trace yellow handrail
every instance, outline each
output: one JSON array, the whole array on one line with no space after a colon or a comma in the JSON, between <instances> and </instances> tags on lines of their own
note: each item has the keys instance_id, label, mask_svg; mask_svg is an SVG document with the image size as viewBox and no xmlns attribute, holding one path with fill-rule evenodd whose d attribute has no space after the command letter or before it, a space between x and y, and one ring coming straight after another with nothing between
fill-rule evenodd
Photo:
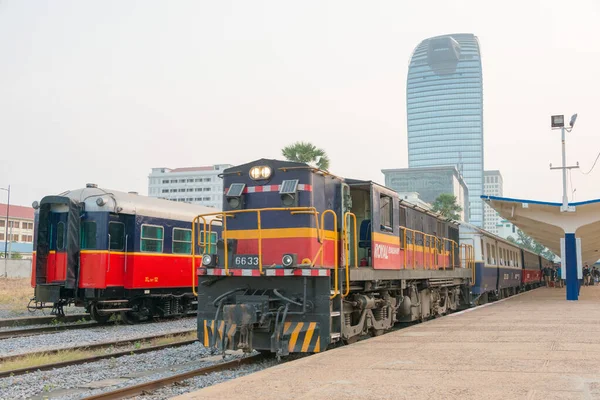
<instances>
[{"instance_id":1,"label":"yellow handrail","mask_svg":"<svg viewBox=\"0 0 600 400\"><path fill-rule=\"evenodd\" d=\"M193 219L192 224L192 282L192 291L195 296L199 296L195 289L196 285L196 247L196 243L194 239L196 237L195 232L196 224L199 224L200 217L201 219L202 217L204 229L203 232L207 231L206 230L206 219L202 216L198 216ZM199 246L204 250L203 244L198 243Z\"/></svg>"},{"instance_id":2,"label":"yellow handrail","mask_svg":"<svg viewBox=\"0 0 600 400\"><path fill-rule=\"evenodd\" d=\"M357 238L357 220L355 214L349 212L344 213L343 230L343 239L345 254L345 262L346 284L346 288L345 292L341 297L347 297L350 291L349 268L349 255L350 257L349 249L349 245L347 225L347 219L349 216L353 220L354 256L354 263L355 268L358 268L358 261Z\"/></svg>"},{"instance_id":3,"label":"yellow handrail","mask_svg":"<svg viewBox=\"0 0 600 400\"><path fill-rule=\"evenodd\" d=\"M334 232L336 232L336 242L334 245L334 293L329 295L331 300L339 293L338 286L338 261L337 238L337 214L332 210L325 210L321 215L321 230L322 238L325 239L325 229L324 218L326 214L332 214L334 222ZM321 251L321 266L323 266L323 252ZM321 242L321 250L324 245L324 239L322 244ZM314 266L314 260L313 263Z\"/></svg>"}]
</instances>

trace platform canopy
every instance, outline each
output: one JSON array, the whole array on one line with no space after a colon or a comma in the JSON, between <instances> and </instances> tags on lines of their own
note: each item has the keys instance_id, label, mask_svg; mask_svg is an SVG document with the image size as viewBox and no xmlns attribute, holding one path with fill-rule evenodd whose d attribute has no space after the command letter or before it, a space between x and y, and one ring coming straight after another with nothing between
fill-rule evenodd
<instances>
[{"instance_id":1,"label":"platform canopy","mask_svg":"<svg viewBox=\"0 0 600 400\"><path fill-rule=\"evenodd\" d=\"M573 212L561 212L561 203L556 203L491 196L480 197L491 207L499 213L501 217L509 221L538 242L545 246L556 254L560 256L560 239L565 237L565 233L575 233L576 237L581 239L582 261L592 264L600 258L600 199L574 203L569 203L570 208L574 208Z\"/></svg>"}]
</instances>

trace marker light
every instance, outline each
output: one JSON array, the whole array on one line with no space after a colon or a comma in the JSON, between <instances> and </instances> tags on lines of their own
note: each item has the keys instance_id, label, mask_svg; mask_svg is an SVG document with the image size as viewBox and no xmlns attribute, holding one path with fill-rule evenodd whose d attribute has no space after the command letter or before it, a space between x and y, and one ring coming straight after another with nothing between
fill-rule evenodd
<instances>
[{"instance_id":1,"label":"marker light","mask_svg":"<svg viewBox=\"0 0 600 400\"><path fill-rule=\"evenodd\" d=\"M284 254L282 258L282 265L285 267L290 267L295 266L296 262L296 254Z\"/></svg>"},{"instance_id":2,"label":"marker light","mask_svg":"<svg viewBox=\"0 0 600 400\"><path fill-rule=\"evenodd\" d=\"M205 254L202 258L202 264L205 266L210 266L212 262L212 256L209 254Z\"/></svg>"},{"instance_id":3,"label":"marker light","mask_svg":"<svg viewBox=\"0 0 600 400\"><path fill-rule=\"evenodd\" d=\"M271 167L267 166L257 166L251 168L249 173L250 177L254 180L259 180L266 179L270 178L272 174L272 170Z\"/></svg>"}]
</instances>

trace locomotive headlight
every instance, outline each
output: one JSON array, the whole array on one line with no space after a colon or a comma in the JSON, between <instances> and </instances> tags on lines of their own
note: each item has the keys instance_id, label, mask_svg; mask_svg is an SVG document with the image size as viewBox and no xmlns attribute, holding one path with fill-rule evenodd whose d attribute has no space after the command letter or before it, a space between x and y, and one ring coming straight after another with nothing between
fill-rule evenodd
<instances>
[{"instance_id":1,"label":"locomotive headlight","mask_svg":"<svg viewBox=\"0 0 600 400\"><path fill-rule=\"evenodd\" d=\"M36 210L39 208L39 203L38 201L34 201L32 204L32 208Z\"/></svg>"},{"instance_id":2,"label":"locomotive headlight","mask_svg":"<svg viewBox=\"0 0 600 400\"><path fill-rule=\"evenodd\" d=\"M239 197L231 197L227 199L228 203L232 209L236 209L239 208L241 202Z\"/></svg>"},{"instance_id":3,"label":"locomotive headlight","mask_svg":"<svg viewBox=\"0 0 600 400\"><path fill-rule=\"evenodd\" d=\"M105 200L101 197L100 197L96 200L96 204L100 207L104 205L105 204Z\"/></svg>"},{"instance_id":4,"label":"locomotive headlight","mask_svg":"<svg viewBox=\"0 0 600 400\"><path fill-rule=\"evenodd\" d=\"M209 254L205 254L202 258L202 264L205 266L210 266L213 260L213 257Z\"/></svg>"},{"instance_id":5,"label":"locomotive headlight","mask_svg":"<svg viewBox=\"0 0 600 400\"><path fill-rule=\"evenodd\" d=\"M250 177L254 180L259 180L266 179L270 178L272 174L272 170L271 167L267 166L257 166L251 168L249 173Z\"/></svg>"},{"instance_id":6,"label":"locomotive headlight","mask_svg":"<svg viewBox=\"0 0 600 400\"><path fill-rule=\"evenodd\" d=\"M297 257L296 254L284 254L282 258L282 265L285 267L291 267L296 266L297 262L296 261Z\"/></svg>"}]
</instances>

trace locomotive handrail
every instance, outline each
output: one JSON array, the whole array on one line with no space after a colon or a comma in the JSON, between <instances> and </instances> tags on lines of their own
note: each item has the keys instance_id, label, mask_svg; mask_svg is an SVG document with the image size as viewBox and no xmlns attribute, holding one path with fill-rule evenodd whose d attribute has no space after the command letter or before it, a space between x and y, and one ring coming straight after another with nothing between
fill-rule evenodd
<instances>
[{"instance_id":1,"label":"locomotive handrail","mask_svg":"<svg viewBox=\"0 0 600 400\"><path fill-rule=\"evenodd\" d=\"M354 267L358 269L358 260L357 237L357 222L356 215L351 212L347 212L344 214L343 229L343 240L345 255L345 262L346 284L346 288L345 292L342 296L342 298L347 297L350 291L349 268L350 253L348 235L347 220L350 216L353 222L354 244Z\"/></svg>"},{"instance_id":2,"label":"locomotive handrail","mask_svg":"<svg viewBox=\"0 0 600 400\"><path fill-rule=\"evenodd\" d=\"M330 294L330 299L336 297L339 292L338 287L338 265L339 260L338 255L338 248L336 243L334 246L334 287L333 294ZM326 214L332 214L334 222L334 229L337 234L337 214L332 210L329 209L324 211L321 215L321 234L324 239L325 235L324 231L325 227L324 220ZM323 242L320 248L321 262L321 266L325 265L324 264L323 259L323 250L322 252ZM313 259L313 265L316 260L316 256L314 261Z\"/></svg>"},{"instance_id":3,"label":"locomotive handrail","mask_svg":"<svg viewBox=\"0 0 600 400\"><path fill-rule=\"evenodd\" d=\"M193 219L193 230L192 234L195 236L195 226L202 218L204 227L203 231L206 237L206 217L220 217L223 225L222 235L224 239L224 263L225 275L229 277L228 241L227 243L227 217L233 217L238 214L247 213L257 213L258 245L258 263L260 274L263 275L262 252L262 238L261 213L269 211L288 211L293 214L305 213L314 215L316 223L317 239L321 244L322 248L323 242L320 236L320 230L318 212L315 207L295 207L281 208L273 207L271 208L235 210L231 211L223 211L199 215ZM206 246L199 243L199 245L203 250L203 257L206 253ZM195 259L195 249L193 249L193 259ZM193 272L195 276L195 265L193 265Z\"/></svg>"}]
</instances>

